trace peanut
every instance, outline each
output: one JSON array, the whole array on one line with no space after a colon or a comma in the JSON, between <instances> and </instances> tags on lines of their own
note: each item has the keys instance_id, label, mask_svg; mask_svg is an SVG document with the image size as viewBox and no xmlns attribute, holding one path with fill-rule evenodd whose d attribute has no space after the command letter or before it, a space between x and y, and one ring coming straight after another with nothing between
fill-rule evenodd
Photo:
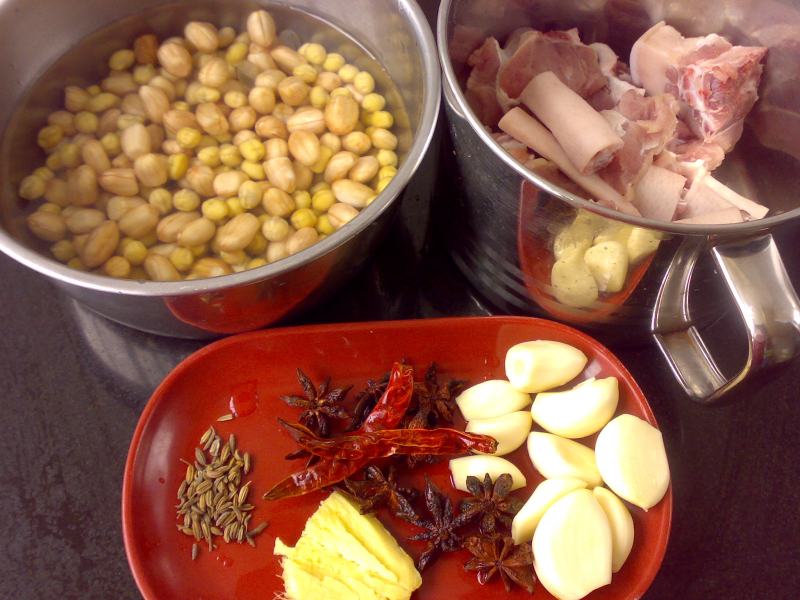
<instances>
[{"instance_id":1,"label":"peanut","mask_svg":"<svg viewBox=\"0 0 800 600\"><path fill-rule=\"evenodd\" d=\"M88 208L80 208L71 213L64 219L67 229L74 234L84 234L89 233L95 229L106 220L106 215L100 210Z\"/></svg>"},{"instance_id":2,"label":"peanut","mask_svg":"<svg viewBox=\"0 0 800 600\"><path fill-rule=\"evenodd\" d=\"M122 196L134 196L138 194L139 189L134 170L129 168L112 168L101 174L98 178L98 182L102 189L112 194Z\"/></svg>"},{"instance_id":3,"label":"peanut","mask_svg":"<svg viewBox=\"0 0 800 600\"><path fill-rule=\"evenodd\" d=\"M130 197L124 196L115 196L110 198L106 206L106 213L109 219L116 221L118 221L130 210L145 203L143 199L137 196Z\"/></svg>"},{"instance_id":4,"label":"peanut","mask_svg":"<svg viewBox=\"0 0 800 600\"><path fill-rule=\"evenodd\" d=\"M159 220L160 214L158 210L155 206L148 204L142 204L126 212L118 222L120 231L129 237L136 239L141 239L154 230Z\"/></svg>"},{"instance_id":5,"label":"peanut","mask_svg":"<svg viewBox=\"0 0 800 600\"><path fill-rule=\"evenodd\" d=\"M340 151L333 155L330 159L324 171L324 180L329 183L345 178L349 172L355 165L359 158L353 153L345 151Z\"/></svg>"},{"instance_id":6,"label":"peanut","mask_svg":"<svg viewBox=\"0 0 800 600\"><path fill-rule=\"evenodd\" d=\"M319 233L312 227L304 227L291 235L286 243L286 250L290 256L298 253L314 245L319 239Z\"/></svg>"},{"instance_id":7,"label":"peanut","mask_svg":"<svg viewBox=\"0 0 800 600\"><path fill-rule=\"evenodd\" d=\"M90 268L94 268L99 266L106 262L114 253L119 242L119 229L117 223L113 221L106 221L90 233L83 247L79 252L81 260L86 267Z\"/></svg>"},{"instance_id":8,"label":"peanut","mask_svg":"<svg viewBox=\"0 0 800 600\"><path fill-rule=\"evenodd\" d=\"M275 39L276 33L276 28L274 20L270 14L264 10L253 11L248 17L246 23L247 27L247 31L251 41L266 48L272 45Z\"/></svg>"},{"instance_id":9,"label":"peanut","mask_svg":"<svg viewBox=\"0 0 800 600\"><path fill-rule=\"evenodd\" d=\"M243 213L234 217L219 229L217 233L216 240L221 251L226 252L235 252L243 249L248 246L260 228L261 224L257 217L250 213Z\"/></svg>"},{"instance_id":10,"label":"peanut","mask_svg":"<svg viewBox=\"0 0 800 600\"><path fill-rule=\"evenodd\" d=\"M352 206L356 208L363 208L369 204L376 194L374 190L363 184L347 179L341 179L332 183L332 190L338 202L344 203Z\"/></svg>"},{"instance_id":11,"label":"peanut","mask_svg":"<svg viewBox=\"0 0 800 600\"><path fill-rule=\"evenodd\" d=\"M330 131L337 135L345 135L351 133L358 122L359 116L359 107L357 102L351 97L342 95L338 95L331 98L324 111L325 123Z\"/></svg>"},{"instance_id":12,"label":"peanut","mask_svg":"<svg viewBox=\"0 0 800 600\"><path fill-rule=\"evenodd\" d=\"M265 172L270 183L276 187L288 193L294 192L296 188L296 180L293 168L292 163L288 157L279 157L268 159L264 164Z\"/></svg>"},{"instance_id":13,"label":"peanut","mask_svg":"<svg viewBox=\"0 0 800 600\"><path fill-rule=\"evenodd\" d=\"M177 241L182 230L191 223L196 220L202 218L198 212L178 212L168 215L159 221L156 228L157 239L162 242L167 243L173 243Z\"/></svg>"},{"instance_id":14,"label":"peanut","mask_svg":"<svg viewBox=\"0 0 800 600\"><path fill-rule=\"evenodd\" d=\"M42 240L50 242L57 242L61 240L66 236L67 228L63 218L57 214L41 211L37 211L28 216L26 220L28 227L35 236Z\"/></svg>"},{"instance_id":15,"label":"peanut","mask_svg":"<svg viewBox=\"0 0 800 600\"><path fill-rule=\"evenodd\" d=\"M298 130L291 133L288 140L288 147L289 151L294 158L302 164L309 167L318 161L320 154L320 142L316 135L310 131L304 130Z\"/></svg>"},{"instance_id":16,"label":"peanut","mask_svg":"<svg viewBox=\"0 0 800 600\"><path fill-rule=\"evenodd\" d=\"M217 230L216 225L210 220L204 217L200 217L191 221L181 229L177 237L177 243L184 247L192 247L204 244L213 238Z\"/></svg>"},{"instance_id":17,"label":"peanut","mask_svg":"<svg viewBox=\"0 0 800 600\"><path fill-rule=\"evenodd\" d=\"M168 258L159 254L155 254L151 252L144 261L144 268L150 278L155 281L165 282L170 281L177 281L181 279L180 274Z\"/></svg>"},{"instance_id":18,"label":"peanut","mask_svg":"<svg viewBox=\"0 0 800 600\"><path fill-rule=\"evenodd\" d=\"M96 204L98 197L98 179L96 174L90 166L86 165L82 165L70 173L68 177L68 191L70 203L76 206L90 206Z\"/></svg>"}]
</instances>

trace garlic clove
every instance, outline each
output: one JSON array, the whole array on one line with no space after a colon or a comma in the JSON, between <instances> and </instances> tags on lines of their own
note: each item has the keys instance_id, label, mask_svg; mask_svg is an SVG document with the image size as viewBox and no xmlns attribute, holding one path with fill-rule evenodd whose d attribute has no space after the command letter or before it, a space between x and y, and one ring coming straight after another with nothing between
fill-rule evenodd
<instances>
[{"instance_id":1,"label":"garlic clove","mask_svg":"<svg viewBox=\"0 0 800 600\"><path fill-rule=\"evenodd\" d=\"M564 384L575 378L584 368L588 360L585 354L576 348L564 343L547 340L536 340L518 344L509 349L506 354L505 365L506 374L512 386L521 392L534 393L546 391Z\"/></svg>"},{"instance_id":2,"label":"garlic clove","mask_svg":"<svg viewBox=\"0 0 800 600\"><path fill-rule=\"evenodd\" d=\"M500 456L511 453L524 443L531 429L533 419L529 411L517 411L504 415L483 419L472 420L467 423L466 432L487 435L497 440L498 444L497 448L493 455Z\"/></svg>"}]
</instances>

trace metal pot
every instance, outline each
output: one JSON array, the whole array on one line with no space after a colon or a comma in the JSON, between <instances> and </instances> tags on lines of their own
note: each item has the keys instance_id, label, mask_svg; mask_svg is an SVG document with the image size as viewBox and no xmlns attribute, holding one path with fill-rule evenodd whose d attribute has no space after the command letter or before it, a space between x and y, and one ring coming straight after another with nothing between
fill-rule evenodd
<instances>
[{"instance_id":1,"label":"metal pot","mask_svg":"<svg viewBox=\"0 0 800 600\"><path fill-rule=\"evenodd\" d=\"M800 181L800 136L790 134L800 128L797 41L800 37L800 3L774 0L730 0L703 4L688 0L595 0L591 2L559 0L442 0L437 31L446 104L462 187L452 251L457 265L482 293L503 310L544 314L619 338L652 333L688 396L703 402L713 401L758 369L789 360L797 354L800 341L800 305L769 231L800 216L794 191ZM606 41L624 59L640 34L661 19L677 27L687 36L719 32L735 43L770 46L758 104L748 119L744 136L715 175L738 191L771 207L768 218L739 224L708 226L668 223L624 215L596 205L527 170L499 146L476 117L463 92L469 53L490 34L502 41L512 30L526 25L543 30L579 27L583 42ZM577 216L606 219L609 228L629 223L662 239L656 251L629 273L623 289L580 307L561 299L551 280L554 236ZM726 380L697 330L733 303L744 320L749 346L749 357L739 374Z\"/></svg>"},{"instance_id":2,"label":"metal pot","mask_svg":"<svg viewBox=\"0 0 800 600\"><path fill-rule=\"evenodd\" d=\"M162 0L133 0L125 3L96 0L68 3L58 0L9 0L0 4L6 52L0 68L0 77L6 84L0 97L0 115L11 115L6 124L0 161L2 188L0 250L51 279L64 291L110 319L145 331L180 337L201 337L243 331L265 326L307 308L335 289L363 265L379 240L406 185L414 186L412 177L420 165L433 136L439 108L440 76L433 37L424 15L414 0L351 0L346 6L322 0L298 0L273 4L243 0L191 0L167 3ZM35 133L50 113L62 104L63 86L97 81L105 75L105 61L112 51L129 45L135 36L152 30L162 38L179 33L188 20L200 20L242 28L247 13L263 5L274 14L280 30L290 28L304 39L314 34L331 47L344 45L343 53L359 44L376 60L396 86L398 93L388 98L389 107L408 117L397 121L401 166L395 179L360 216L337 233L301 253L265 267L212 279L164 283L117 280L73 270L49 258L44 247L30 236L24 224L24 208L16 193L18 183L42 158L35 146ZM407 193L428 193L410 188Z\"/></svg>"}]
</instances>

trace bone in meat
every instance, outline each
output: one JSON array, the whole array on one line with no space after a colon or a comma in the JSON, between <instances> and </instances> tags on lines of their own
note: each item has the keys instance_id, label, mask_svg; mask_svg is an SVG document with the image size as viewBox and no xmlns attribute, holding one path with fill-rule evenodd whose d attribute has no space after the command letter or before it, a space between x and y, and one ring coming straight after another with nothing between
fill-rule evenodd
<instances>
[{"instance_id":1,"label":"bone in meat","mask_svg":"<svg viewBox=\"0 0 800 600\"><path fill-rule=\"evenodd\" d=\"M539 155L552 161L571 179L580 186L602 205L610 207L632 215L639 215L638 210L634 207L597 175L585 175L579 172L572 163L553 135L540 123L520 108L516 107L508 112L499 122L499 128L526 145Z\"/></svg>"},{"instance_id":2,"label":"bone in meat","mask_svg":"<svg viewBox=\"0 0 800 600\"><path fill-rule=\"evenodd\" d=\"M713 57L731 48L731 44L720 36L714 34L704 37L684 38L680 32L661 21L653 26L636 40L631 50L630 59L631 73L634 83L644 88L652 96L668 91L672 92L677 85L678 69L696 59Z\"/></svg>"},{"instance_id":3,"label":"bone in meat","mask_svg":"<svg viewBox=\"0 0 800 600\"><path fill-rule=\"evenodd\" d=\"M689 107L690 117L687 121L698 138L705 140L714 137L742 121L752 108L758 97L757 90L763 68L761 62L766 52L766 48L736 46L715 57L695 61L682 69L678 78L678 86L679 98ZM722 146L724 150L729 151L737 141L741 132L740 127L735 135L728 135L725 139L717 137L716 142Z\"/></svg>"},{"instance_id":4,"label":"bone in meat","mask_svg":"<svg viewBox=\"0 0 800 600\"><path fill-rule=\"evenodd\" d=\"M554 73L548 71L535 76L520 94L520 100L548 127L576 168L582 173L587 175L595 172L610 162L615 152L623 146L623 141L613 130L606 120L582 98L563 83L559 79Z\"/></svg>"}]
</instances>

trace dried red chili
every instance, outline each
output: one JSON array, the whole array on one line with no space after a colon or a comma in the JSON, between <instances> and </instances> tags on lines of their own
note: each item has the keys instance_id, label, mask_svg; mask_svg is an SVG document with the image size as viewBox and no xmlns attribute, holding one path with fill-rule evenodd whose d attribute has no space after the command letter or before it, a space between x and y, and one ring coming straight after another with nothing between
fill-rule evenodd
<instances>
[{"instance_id":1,"label":"dried red chili","mask_svg":"<svg viewBox=\"0 0 800 600\"><path fill-rule=\"evenodd\" d=\"M265 499L273 500L285 497L301 495L339 482L352 475L375 459L400 454L460 454L473 450L486 453L495 452L497 441L488 436L467 433L450 429L418 430L385 430L346 436L334 439L324 439L317 436L305 426L280 422L301 447L322 458L319 462L282 480L264 495Z\"/></svg>"},{"instance_id":2,"label":"dried red chili","mask_svg":"<svg viewBox=\"0 0 800 600\"><path fill-rule=\"evenodd\" d=\"M401 363L394 363L386 389L372 410L366 417L356 433L365 433L385 429L391 429L400 424L408 409L414 389L413 368Z\"/></svg>"},{"instance_id":3,"label":"dried red chili","mask_svg":"<svg viewBox=\"0 0 800 600\"><path fill-rule=\"evenodd\" d=\"M486 453L495 452L497 441L488 436L464 432L449 428L427 429L391 429L325 439L318 436L308 428L298 424L291 424L279 419L279 423L285 428L300 447L322 458L356 460L382 458L398 454L409 455L432 454L436 455L451 454L458 454L473 450Z\"/></svg>"}]
</instances>

